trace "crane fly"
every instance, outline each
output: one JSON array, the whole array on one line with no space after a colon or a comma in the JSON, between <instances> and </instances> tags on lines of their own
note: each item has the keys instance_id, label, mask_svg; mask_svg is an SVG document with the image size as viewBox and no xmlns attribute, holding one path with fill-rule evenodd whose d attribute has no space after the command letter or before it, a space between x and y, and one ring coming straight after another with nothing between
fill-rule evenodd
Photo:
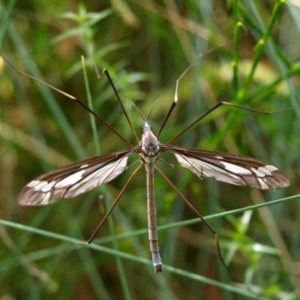
<instances>
[{"instance_id":1,"label":"crane fly","mask_svg":"<svg viewBox=\"0 0 300 300\"><path fill-rule=\"evenodd\" d=\"M30 182L21 190L18 199L19 205L47 205L68 198L72 198L110 181L114 179L126 170L128 158L132 153L137 153L141 163L132 174L108 211L90 238L86 243L91 243L102 225L118 202L130 182L144 165L146 173L147 199L148 232L153 265L156 273L162 273L162 262L159 251L154 190L154 170L158 172L205 224L214 235L216 242L219 256L223 264L227 267L222 257L216 231L207 223L203 217L176 187L155 164L158 160L162 152L168 151L173 153L181 166L190 170L198 177L213 177L218 181L240 186L247 186L264 190L269 190L283 188L289 186L289 180L285 174L276 167L259 159L221 152L186 148L172 145L171 143L205 117L222 105L226 105L261 113L268 114L272 113L261 111L227 102L220 102L214 106L167 142L161 143L158 139L174 108L178 101L178 88L179 82L191 66L186 69L177 80L174 100L157 134L153 133L148 120L150 112L144 122L142 138L139 140L116 89L107 70L103 70L116 96L129 125L138 143L135 147L103 119L94 112L79 99L17 69L4 59L12 68L20 74L39 82L60 93L84 107L95 117L128 145L128 149L94 157L67 165L39 176Z\"/></svg>"}]
</instances>

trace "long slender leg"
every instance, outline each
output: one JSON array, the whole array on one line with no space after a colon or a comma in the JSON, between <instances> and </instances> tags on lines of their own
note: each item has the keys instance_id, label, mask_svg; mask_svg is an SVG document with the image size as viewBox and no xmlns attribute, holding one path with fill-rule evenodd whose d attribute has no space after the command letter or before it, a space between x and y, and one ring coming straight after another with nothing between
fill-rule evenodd
<instances>
[{"instance_id":1,"label":"long slender leg","mask_svg":"<svg viewBox=\"0 0 300 300\"><path fill-rule=\"evenodd\" d=\"M132 174L127 181L118 195L111 207L101 221L87 242L84 243L86 244L90 244L93 240L100 229L112 211L119 201L121 197L124 193L127 187L131 181L140 170L141 169L143 165L140 165Z\"/></svg>"},{"instance_id":2,"label":"long slender leg","mask_svg":"<svg viewBox=\"0 0 300 300\"><path fill-rule=\"evenodd\" d=\"M19 74L23 76L27 77L40 83L65 96L66 97L76 102L83 107L88 111L97 119L122 140L129 146L132 147L133 145L127 140L110 125L102 118L93 111L82 101L78 98L59 89L41 80L23 72L19 70L10 63L6 58L1 55L0 55L9 66L13 69ZM122 109L129 124L137 140L139 140L138 139L130 121L123 105L108 73L106 69L104 71L107 77L115 92Z\"/></svg>"},{"instance_id":3,"label":"long slender leg","mask_svg":"<svg viewBox=\"0 0 300 300\"><path fill-rule=\"evenodd\" d=\"M207 227L212 233L214 237L216 243L218 255L220 260L227 270L230 276L235 280L239 282L241 281L238 279L231 273L229 268L225 262L221 252L218 235L216 231L204 218L198 211L184 196L175 186L166 176L159 168L155 166L155 169L176 192L184 201L188 206L201 220Z\"/></svg>"},{"instance_id":4,"label":"long slender leg","mask_svg":"<svg viewBox=\"0 0 300 300\"><path fill-rule=\"evenodd\" d=\"M294 107L280 110L271 112L262 111L260 110L254 109L240 105L223 101L221 102L220 102L215 105L205 113L199 117L184 129L177 134L172 138L165 143L167 145L174 141L175 140L187 131L197 123L213 111L222 106L228 106L237 108L265 115L269 115L276 114L296 109L299 109L299 107Z\"/></svg>"}]
</instances>

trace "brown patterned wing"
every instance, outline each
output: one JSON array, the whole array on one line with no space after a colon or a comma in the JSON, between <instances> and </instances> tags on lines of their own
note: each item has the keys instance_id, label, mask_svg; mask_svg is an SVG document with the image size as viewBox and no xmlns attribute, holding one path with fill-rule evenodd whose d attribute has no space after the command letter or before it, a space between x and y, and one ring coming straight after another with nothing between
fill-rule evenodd
<instances>
[{"instance_id":1,"label":"brown patterned wing","mask_svg":"<svg viewBox=\"0 0 300 300\"><path fill-rule=\"evenodd\" d=\"M122 173L126 169L128 157L136 148L130 148L123 151L95 157L91 158L65 166L46 173L37 177L26 185L19 194L18 201L20 205L46 205L67 198L72 198L112 180Z\"/></svg>"},{"instance_id":2,"label":"brown patterned wing","mask_svg":"<svg viewBox=\"0 0 300 300\"><path fill-rule=\"evenodd\" d=\"M285 174L276 167L258 159L244 156L236 155L215 151L210 151L184 148L170 145L162 145L161 147L163 151L167 150L173 152L181 166L189 169L199 177L214 177L216 180L239 186L248 186L260 189L277 189L289 186L289 180Z\"/></svg>"}]
</instances>

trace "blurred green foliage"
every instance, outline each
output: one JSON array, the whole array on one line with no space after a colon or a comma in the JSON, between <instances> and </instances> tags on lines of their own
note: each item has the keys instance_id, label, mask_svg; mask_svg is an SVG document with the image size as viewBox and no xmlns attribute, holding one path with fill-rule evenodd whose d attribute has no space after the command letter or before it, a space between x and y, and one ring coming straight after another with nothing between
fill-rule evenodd
<instances>
[{"instance_id":1,"label":"blurred green foliage","mask_svg":"<svg viewBox=\"0 0 300 300\"><path fill-rule=\"evenodd\" d=\"M111 183L76 198L45 207L18 207L17 197L22 187L35 177L54 168L101 153L113 152L128 147L101 123L96 124L98 138L92 129L89 114L80 106L45 86L18 74L1 61L0 68L0 151L1 155L0 196L2 224L0 228L0 298L23 299L170 299L257 299L262 295L269 299L299 299L299 203L284 198L291 195L297 200L299 173L299 110L267 116L233 108L222 108L214 112L176 141L176 145L247 155L265 160L286 172L291 182L290 188L270 192L218 183L213 179L198 179L190 172L179 167L172 155L164 155L158 165L179 189L208 220L219 234L221 250L231 272L241 282L237 285L219 261L211 232L199 222L178 196L157 173L155 184L159 226L159 237L165 273L156 275L151 264L147 233L146 194L145 178L142 174L132 181L112 215L107 225L103 227L90 247L76 243L73 239L87 240L134 169L138 156L131 157L129 169ZM81 56L85 57L88 81L94 110L132 143L136 142L106 77L97 78L97 73L108 69L138 136L142 133L142 120L131 101L146 115L156 99L149 121L156 133L174 98L176 80L193 61L193 66L180 82L178 94L179 102L160 137L162 143L168 140L219 101L226 101L269 112L299 106L299 7L290 0L288 5L281 1L204 1L140 1L136 0L84 1L49 1L0 1L0 53L17 68L87 102L86 88L82 69ZM278 203L254 211L250 206L278 199ZM248 212L232 213L233 209L248 208ZM228 215L222 218L216 214L227 211Z\"/></svg>"}]
</instances>

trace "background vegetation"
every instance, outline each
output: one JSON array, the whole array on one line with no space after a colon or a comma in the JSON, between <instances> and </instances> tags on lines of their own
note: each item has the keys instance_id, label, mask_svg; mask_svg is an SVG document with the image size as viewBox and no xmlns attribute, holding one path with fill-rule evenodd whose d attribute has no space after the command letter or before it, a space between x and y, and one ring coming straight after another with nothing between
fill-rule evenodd
<instances>
[{"instance_id":1,"label":"background vegetation","mask_svg":"<svg viewBox=\"0 0 300 300\"><path fill-rule=\"evenodd\" d=\"M77 242L87 240L136 166L132 166L113 182L81 196L44 207L19 207L17 201L18 193L25 184L42 173L74 161L127 148L125 144L101 124L97 123L97 137L93 132L89 115L82 107L44 86L18 74L1 61L0 94L0 149L1 153L0 184L1 225L0 230L0 299L7 299L68 299L264 299L299 299L300 288L299 273L300 218L299 191L299 109L269 116L233 108L219 108L174 143L188 147L223 151L260 158L284 170L292 182L289 188L269 192L219 183L212 179L198 179L191 172L178 167L173 155L165 155L158 165L179 189L200 211L219 234L222 253L232 273L240 282L230 277L218 258L212 234L182 202L178 196L158 174L155 182L161 252L165 273L156 275L151 264L147 234L146 189L143 173L133 180L109 220L89 247ZM157 100L149 120L156 133L174 97L175 84L181 73L196 59L195 64L180 82L178 104L160 138L161 143L166 141L218 102L226 101L269 112L291 107L299 107L299 8L296 3L272 0L266 1L176 1L172 0L158 1L119 0L103 1L54 1L0 1L0 37L1 53L17 68L87 102L87 95L80 56L85 56L87 73L94 110L127 139L135 143L134 137L106 78L97 79L94 63L100 71L107 67L120 94L130 118L140 137L143 122L131 101L146 115L151 105ZM257 204L265 204L265 208L255 209ZM134 155L129 164L139 159Z\"/></svg>"}]
</instances>

